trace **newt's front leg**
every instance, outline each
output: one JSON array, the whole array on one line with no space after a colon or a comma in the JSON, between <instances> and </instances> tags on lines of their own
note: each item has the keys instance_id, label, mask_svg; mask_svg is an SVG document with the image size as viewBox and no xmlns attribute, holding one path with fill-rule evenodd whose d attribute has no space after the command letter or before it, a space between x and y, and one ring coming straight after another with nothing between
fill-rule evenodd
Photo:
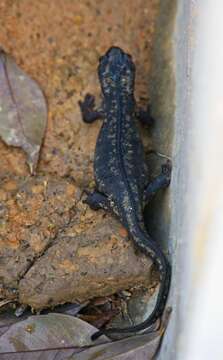
<instances>
[{"instance_id":1,"label":"newt's front leg","mask_svg":"<svg viewBox=\"0 0 223 360\"><path fill-rule=\"evenodd\" d=\"M95 98L94 96L90 94L86 94L84 100L78 102L82 115L83 121L87 123L92 123L96 120L99 119L103 119L104 115L102 110L100 109L96 109L95 106Z\"/></svg>"},{"instance_id":2,"label":"newt's front leg","mask_svg":"<svg viewBox=\"0 0 223 360\"><path fill-rule=\"evenodd\" d=\"M110 203L107 197L96 190L93 191L95 192L90 193L89 192L87 197L83 202L89 205L92 210L96 210L103 209L107 211L111 211L110 204Z\"/></svg>"}]
</instances>

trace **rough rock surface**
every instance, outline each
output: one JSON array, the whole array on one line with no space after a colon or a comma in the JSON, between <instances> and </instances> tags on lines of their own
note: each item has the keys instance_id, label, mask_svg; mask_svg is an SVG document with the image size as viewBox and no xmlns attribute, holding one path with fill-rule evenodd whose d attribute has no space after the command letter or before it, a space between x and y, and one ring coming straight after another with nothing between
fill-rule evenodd
<instances>
[{"instance_id":1,"label":"rough rock surface","mask_svg":"<svg viewBox=\"0 0 223 360\"><path fill-rule=\"evenodd\" d=\"M4 297L6 290L15 295L19 280L22 278L38 257L42 255L46 248L50 246L60 229L66 227L69 223L73 215L75 204L80 197L80 192L76 186L69 180L59 178L35 177L16 178L15 176L14 180L7 178L0 179L1 188L0 191L0 277L2 297Z\"/></svg>"},{"instance_id":2,"label":"rough rock surface","mask_svg":"<svg viewBox=\"0 0 223 360\"><path fill-rule=\"evenodd\" d=\"M149 284L150 276L151 261L146 257L142 255L136 255L131 242L126 238L124 230L118 222L109 216L99 216L99 222L90 225L88 230L85 230L76 236L58 236L53 246L39 259L35 263L26 275L20 282L19 289L20 302L24 304L28 304L36 309L66 302L83 302L93 297L105 296L120 290L135 286L141 283Z\"/></svg>"},{"instance_id":3,"label":"rough rock surface","mask_svg":"<svg viewBox=\"0 0 223 360\"><path fill-rule=\"evenodd\" d=\"M71 180L59 178L51 178L41 177L16 178L12 181L7 178L1 179L0 206L0 263L1 297L19 298L21 303L30 305L34 308L38 309L66 302L82 302L95 296L104 296L140 283L149 283L151 261L143 255L136 255L132 243L128 238L126 230L110 214L106 214L102 211L98 211L97 215L82 202L83 193Z\"/></svg>"}]
</instances>

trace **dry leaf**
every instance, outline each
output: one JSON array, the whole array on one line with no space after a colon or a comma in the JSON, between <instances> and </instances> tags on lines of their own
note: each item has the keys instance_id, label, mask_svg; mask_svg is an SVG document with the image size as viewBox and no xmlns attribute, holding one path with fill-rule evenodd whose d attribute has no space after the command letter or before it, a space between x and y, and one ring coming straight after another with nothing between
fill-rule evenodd
<instances>
[{"instance_id":1,"label":"dry leaf","mask_svg":"<svg viewBox=\"0 0 223 360\"><path fill-rule=\"evenodd\" d=\"M87 360L91 359L98 360L104 360L108 359L119 360L153 360L156 353L160 343L160 334L158 333L153 334L148 334L129 338L118 341L89 348L78 354L76 354L70 357L69 360Z\"/></svg>"},{"instance_id":2,"label":"dry leaf","mask_svg":"<svg viewBox=\"0 0 223 360\"><path fill-rule=\"evenodd\" d=\"M104 342L109 341L107 337L103 336L95 342L91 342L91 336L97 329L85 322L77 318L68 315L64 315L55 313L45 315L31 316L27 319L16 323L9 327L7 331L0 336L0 355L9 352L20 352L55 349L64 349L72 347L75 348L88 346Z\"/></svg>"},{"instance_id":3,"label":"dry leaf","mask_svg":"<svg viewBox=\"0 0 223 360\"><path fill-rule=\"evenodd\" d=\"M0 354L0 359L3 360L69 360L71 355L83 351L83 349L79 348L75 349L73 348L71 349L59 349L52 350L54 349L39 351L33 351L21 352L4 354Z\"/></svg>"},{"instance_id":4,"label":"dry leaf","mask_svg":"<svg viewBox=\"0 0 223 360\"><path fill-rule=\"evenodd\" d=\"M31 173L33 173L37 165L40 149L46 126L47 118L47 108L46 101L41 90L35 81L33 80L18 67L11 56L10 56L0 49L0 136L6 144L22 148L27 153L27 161L29 165Z\"/></svg>"}]
</instances>

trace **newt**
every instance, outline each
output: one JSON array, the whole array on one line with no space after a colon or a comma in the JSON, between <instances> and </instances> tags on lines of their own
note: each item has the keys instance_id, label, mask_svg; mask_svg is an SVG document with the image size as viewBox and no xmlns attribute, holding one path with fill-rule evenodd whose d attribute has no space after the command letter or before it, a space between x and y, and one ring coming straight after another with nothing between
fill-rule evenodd
<instances>
[{"instance_id":1,"label":"newt","mask_svg":"<svg viewBox=\"0 0 223 360\"><path fill-rule=\"evenodd\" d=\"M112 47L99 59L98 74L102 92L102 108L96 109L94 96L87 94L84 101L79 101L83 119L86 123L91 123L98 119L102 119L103 121L97 140L94 159L94 172L96 188L93 192L88 194L85 202L94 210L102 209L112 212L120 221L127 230L130 237L138 249L151 258L159 271L160 277L160 287L155 307L147 319L138 325L120 329L116 328L98 330L92 337L93 341L103 334L108 335L118 333L126 333L137 332L150 327L160 318L164 310L170 286L171 276L171 268L169 262L158 244L148 233L145 227L143 215L144 207L155 193L160 189L167 187L170 183L171 173L171 162L167 161L162 167L161 172L153 181L148 184L149 172L145 157L145 153L139 131L138 120L148 124L153 121L148 111L141 110L137 107L134 96L135 66L131 56L118 47Z\"/></svg>"}]
</instances>

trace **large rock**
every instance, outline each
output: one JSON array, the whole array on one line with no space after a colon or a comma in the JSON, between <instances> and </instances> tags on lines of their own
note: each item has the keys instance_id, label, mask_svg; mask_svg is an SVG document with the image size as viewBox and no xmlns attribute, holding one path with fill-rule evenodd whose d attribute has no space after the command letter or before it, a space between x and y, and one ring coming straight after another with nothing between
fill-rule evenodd
<instances>
[{"instance_id":1,"label":"large rock","mask_svg":"<svg viewBox=\"0 0 223 360\"><path fill-rule=\"evenodd\" d=\"M83 302L93 297L109 295L119 290L124 289L141 284L148 285L150 278L151 261L143 255L136 255L134 249L132 242L127 239L127 234L120 224L114 219L109 216L104 217L100 214L97 221L90 226L89 229L76 236L58 236L54 245L39 259L35 263L25 276L20 282L19 289L19 298L21 303L31 305L33 308L38 309L66 302Z\"/></svg>"},{"instance_id":2,"label":"large rock","mask_svg":"<svg viewBox=\"0 0 223 360\"><path fill-rule=\"evenodd\" d=\"M1 178L0 205L0 260L1 298L12 298L38 309L67 302L77 301L82 302L96 296L110 295L118 290L125 289L138 284L149 284L151 261L143 255L135 254L133 242L128 239L126 230L110 214L106 214L102 211L95 212L82 202L83 195L80 189L70 180L40 176L35 178L27 178L17 177L13 181L7 178Z\"/></svg>"}]
</instances>

